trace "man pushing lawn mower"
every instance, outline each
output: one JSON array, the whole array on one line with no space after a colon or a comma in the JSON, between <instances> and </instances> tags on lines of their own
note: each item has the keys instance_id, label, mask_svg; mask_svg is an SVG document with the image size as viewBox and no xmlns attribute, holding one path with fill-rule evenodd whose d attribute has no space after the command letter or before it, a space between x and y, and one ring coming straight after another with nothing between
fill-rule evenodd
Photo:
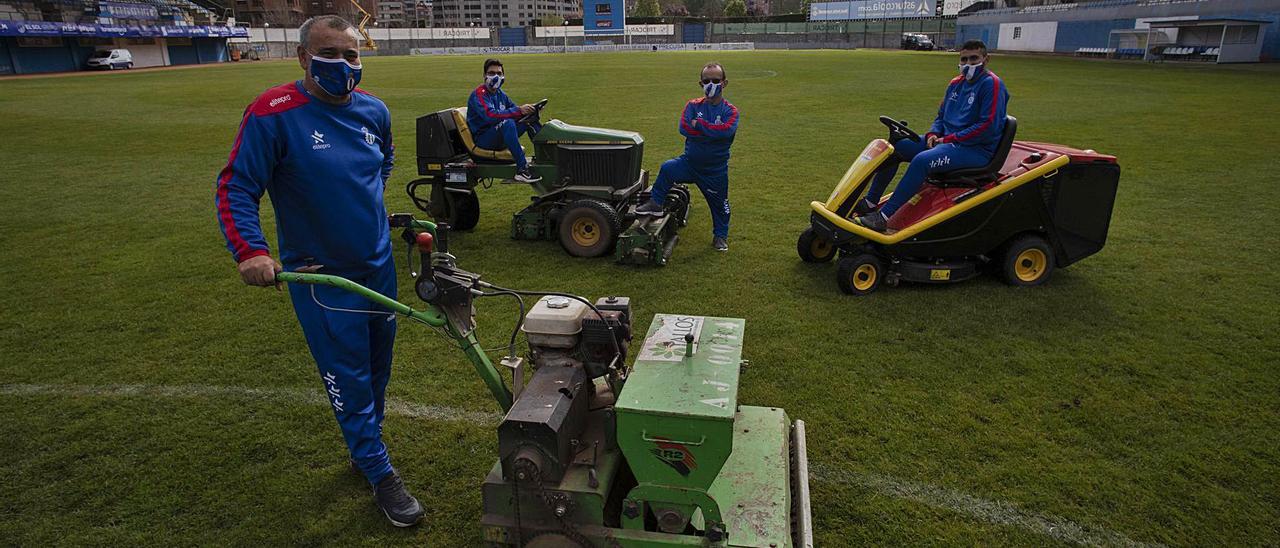
<instances>
[{"instance_id":1,"label":"man pushing lawn mower","mask_svg":"<svg viewBox=\"0 0 1280 548\"><path fill-rule=\"evenodd\" d=\"M691 100L686 104L679 123L679 131L686 139L684 154L663 164L651 191L651 199L636 209L636 214L657 216L664 215L664 204L669 190L674 183L691 182L696 183L710 207L713 224L713 247L718 251L726 251L730 217L730 207L728 199L728 161L738 125L738 109L722 97L727 84L727 76L719 63L709 63L702 68L700 82L705 96Z\"/></svg>"},{"instance_id":2,"label":"man pushing lawn mower","mask_svg":"<svg viewBox=\"0 0 1280 548\"><path fill-rule=\"evenodd\" d=\"M269 194L277 215L280 259L289 271L314 271L323 266L323 272L350 279L394 300L397 290L383 196L394 158L389 111L382 101L357 88L361 74L360 53L349 22L337 16L321 16L307 20L299 29L298 59L306 78L267 90L246 108L231 154L216 181L216 207L222 230L245 284L280 288L276 278L283 266L272 259L259 222L259 203L264 193ZM361 297L330 286L290 286L290 297L350 453L351 460L372 486L375 502L393 524L404 528L419 522L425 513L417 500L410 495L391 464L381 434L396 326L394 315Z\"/></svg>"},{"instance_id":3,"label":"man pushing lawn mower","mask_svg":"<svg viewBox=\"0 0 1280 548\"><path fill-rule=\"evenodd\" d=\"M487 59L484 64L484 83L473 91L468 100L467 115L467 124L474 134L477 145L485 149L509 151L516 163L517 170L514 180L524 183L538 182L542 179L529 169L527 159L519 142L520 135L527 133L531 138L542 129L536 118L525 119L536 112L535 106L527 104L518 106L500 89L506 80L503 64L498 59Z\"/></svg>"},{"instance_id":4,"label":"man pushing lawn mower","mask_svg":"<svg viewBox=\"0 0 1280 548\"><path fill-rule=\"evenodd\" d=\"M966 168L980 167L990 162L1003 133L1009 94L1002 80L986 68L988 56L985 44L978 40L964 42L960 52L960 74L950 82L929 132L919 140L903 139L893 143L899 161L889 163L876 174L865 199L855 206L856 223L879 232L885 232L889 218L918 192L928 176ZM881 205L880 200L885 190L894 177L900 161L909 161L909 167L888 201Z\"/></svg>"}]
</instances>

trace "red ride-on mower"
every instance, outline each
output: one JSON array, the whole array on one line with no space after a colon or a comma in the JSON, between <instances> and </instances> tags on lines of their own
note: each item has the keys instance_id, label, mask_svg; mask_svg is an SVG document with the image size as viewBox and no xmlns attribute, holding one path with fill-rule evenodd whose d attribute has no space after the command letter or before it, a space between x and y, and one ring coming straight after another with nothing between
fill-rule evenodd
<instances>
[{"instance_id":1,"label":"red ride-on mower","mask_svg":"<svg viewBox=\"0 0 1280 548\"><path fill-rule=\"evenodd\" d=\"M920 139L904 122L883 116L879 120L889 128L889 140L876 139L865 147L826 202L812 201L811 227L801 233L796 250L805 262L827 262L839 255L836 283L845 294L866 295L885 285L895 285L902 280L926 283L958 282L979 275L986 265L999 272L1005 281L1016 286L1035 286L1047 281L1055 268L1065 267L1099 251L1105 243L1120 172L1115 157L1053 144L1014 140L1017 120L1009 116L996 153L988 166L952 171L928 180L920 192L888 219L886 233L879 233L852 222L854 206L864 197L876 172L899 161L892 144L904 138Z\"/></svg>"}]
</instances>

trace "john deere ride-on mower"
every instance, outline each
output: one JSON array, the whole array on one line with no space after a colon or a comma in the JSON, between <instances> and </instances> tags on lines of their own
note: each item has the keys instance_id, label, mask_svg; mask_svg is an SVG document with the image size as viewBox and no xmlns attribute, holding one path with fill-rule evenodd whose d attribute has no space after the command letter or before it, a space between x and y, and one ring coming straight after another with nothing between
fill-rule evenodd
<instances>
[{"instance_id":1,"label":"john deere ride-on mower","mask_svg":"<svg viewBox=\"0 0 1280 548\"><path fill-rule=\"evenodd\" d=\"M323 268L278 274L278 281L330 285L360 294L390 312L444 330L464 351L506 415L497 427L498 458L482 484L482 536L487 546L562 547L811 547L812 539L804 424L777 408L739 405L738 394L745 320L675 314L656 314L634 361L627 367L628 342L632 339L633 308L628 297L606 297L591 301L569 294L522 291L496 286L459 267L447 248L447 226L413 219L410 215L391 215L390 222L417 251L415 293L429 305L418 311L344 278L322 274ZM473 299L498 296L515 298L524 312L524 295L542 296L511 333L509 350L499 365L510 372L511 388L478 345ZM514 343L520 330L527 336L528 353L517 357Z\"/></svg>"},{"instance_id":2,"label":"john deere ride-on mower","mask_svg":"<svg viewBox=\"0 0 1280 548\"><path fill-rule=\"evenodd\" d=\"M648 173L641 168L644 140L638 133L576 126L552 119L533 137L534 153L529 159L530 169L543 179L531 184L534 194L531 204L513 215L511 237L522 240L557 240L571 256L598 257L613 251L620 263L665 265L677 241L677 231L686 224L691 195L682 184L673 187L663 216L637 216L634 209L648 199ZM479 203L475 188L496 181L515 183L516 166L509 151L478 148L468 127L465 107L444 110L417 118L417 159L420 178L409 183L406 189L416 206L459 230L471 230L479 219ZM521 122L536 120L547 103L546 98L535 105L535 112Z\"/></svg>"},{"instance_id":3,"label":"john deere ride-on mower","mask_svg":"<svg viewBox=\"0 0 1280 548\"><path fill-rule=\"evenodd\" d=\"M811 226L801 233L796 248L805 262L827 262L839 255L836 281L840 289L846 294L865 295L884 285L895 285L902 280L927 283L957 282L979 275L985 266L994 268L1010 285L1035 286L1048 280L1054 269L1067 266L1099 251L1105 243L1120 173L1116 157L1042 142L1014 141L1018 121L1009 116L996 153L988 166L952 171L927 181L920 192L888 219L888 231L881 233L853 223L855 205L864 197L876 172L900 161L891 143L920 137L904 123L882 115L880 119L889 129L889 140L875 139L862 150L826 202L812 201Z\"/></svg>"}]
</instances>

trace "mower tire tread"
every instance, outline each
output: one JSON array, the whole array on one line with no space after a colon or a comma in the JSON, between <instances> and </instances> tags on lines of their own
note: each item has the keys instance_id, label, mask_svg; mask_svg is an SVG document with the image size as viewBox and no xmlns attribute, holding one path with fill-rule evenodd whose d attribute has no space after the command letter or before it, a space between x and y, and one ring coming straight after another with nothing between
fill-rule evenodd
<instances>
[{"instance_id":1,"label":"mower tire tread","mask_svg":"<svg viewBox=\"0 0 1280 548\"><path fill-rule=\"evenodd\" d=\"M817 233L811 226L800 233L797 243L797 253L804 262L813 263L823 263L831 261L837 254L838 249L830 242Z\"/></svg>"},{"instance_id":2,"label":"mower tire tread","mask_svg":"<svg viewBox=\"0 0 1280 548\"><path fill-rule=\"evenodd\" d=\"M466 194L458 193L449 193L447 200L448 218L451 229L463 231L474 229L478 223L480 212L478 198L473 189Z\"/></svg>"},{"instance_id":3,"label":"mower tire tread","mask_svg":"<svg viewBox=\"0 0 1280 548\"><path fill-rule=\"evenodd\" d=\"M860 253L840 258L837 264L836 284L844 294L859 296L870 294L877 290L883 282L887 274L883 261L875 255L868 253Z\"/></svg>"},{"instance_id":4,"label":"mower tire tread","mask_svg":"<svg viewBox=\"0 0 1280 548\"><path fill-rule=\"evenodd\" d=\"M1046 239L1038 234L1023 234L1012 239L1005 247L1000 256L1000 271L1003 279L1007 284L1020 287L1028 287L1040 285L1048 281L1055 268L1054 253L1051 245Z\"/></svg>"},{"instance_id":5,"label":"mower tire tread","mask_svg":"<svg viewBox=\"0 0 1280 548\"><path fill-rule=\"evenodd\" d=\"M568 205L560 216L558 230L558 238L564 250L574 257L599 257L612 251L622 228L622 223L619 213L608 203L593 199L579 199Z\"/></svg>"}]
</instances>

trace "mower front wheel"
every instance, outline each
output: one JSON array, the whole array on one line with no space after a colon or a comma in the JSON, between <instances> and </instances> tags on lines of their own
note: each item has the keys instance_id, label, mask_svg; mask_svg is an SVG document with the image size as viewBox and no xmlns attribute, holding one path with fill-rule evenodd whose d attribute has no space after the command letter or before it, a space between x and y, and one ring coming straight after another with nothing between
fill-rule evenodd
<instances>
[{"instance_id":1,"label":"mower front wheel","mask_svg":"<svg viewBox=\"0 0 1280 548\"><path fill-rule=\"evenodd\" d=\"M560 217L558 233L560 244L570 255L578 257L596 257L604 255L612 249L621 230L621 223L617 211L607 203L591 199L582 199L571 203Z\"/></svg>"},{"instance_id":2,"label":"mower front wheel","mask_svg":"<svg viewBox=\"0 0 1280 548\"><path fill-rule=\"evenodd\" d=\"M841 258L837 264L837 285L843 293L858 296L866 295L876 291L884 280L886 274L883 262L877 256L867 253L862 253Z\"/></svg>"},{"instance_id":3,"label":"mower front wheel","mask_svg":"<svg viewBox=\"0 0 1280 548\"><path fill-rule=\"evenodd\" d=\"M1015 286L1025 287L1041 285L1049 279L1055 267L1053 252L1049 242L1039 235L1028 234L1014 239L1005 249L1001 262L1001 272L1006 283Z\"/></svg>"},{"instance_id":4,"label":"mower front wheel","mask_svg":"<svg viewBox=\"0 0 1280 548\"><path fill-rule=\"evenodd\" d=\"M813 263L821 263L828 262L834 258L837 253L837 248L833 245L831 241L821 236L811 227L806 229L800 234L797 244L797 251L801 259L806 262Z\"/></svg>"}]
</instances>

